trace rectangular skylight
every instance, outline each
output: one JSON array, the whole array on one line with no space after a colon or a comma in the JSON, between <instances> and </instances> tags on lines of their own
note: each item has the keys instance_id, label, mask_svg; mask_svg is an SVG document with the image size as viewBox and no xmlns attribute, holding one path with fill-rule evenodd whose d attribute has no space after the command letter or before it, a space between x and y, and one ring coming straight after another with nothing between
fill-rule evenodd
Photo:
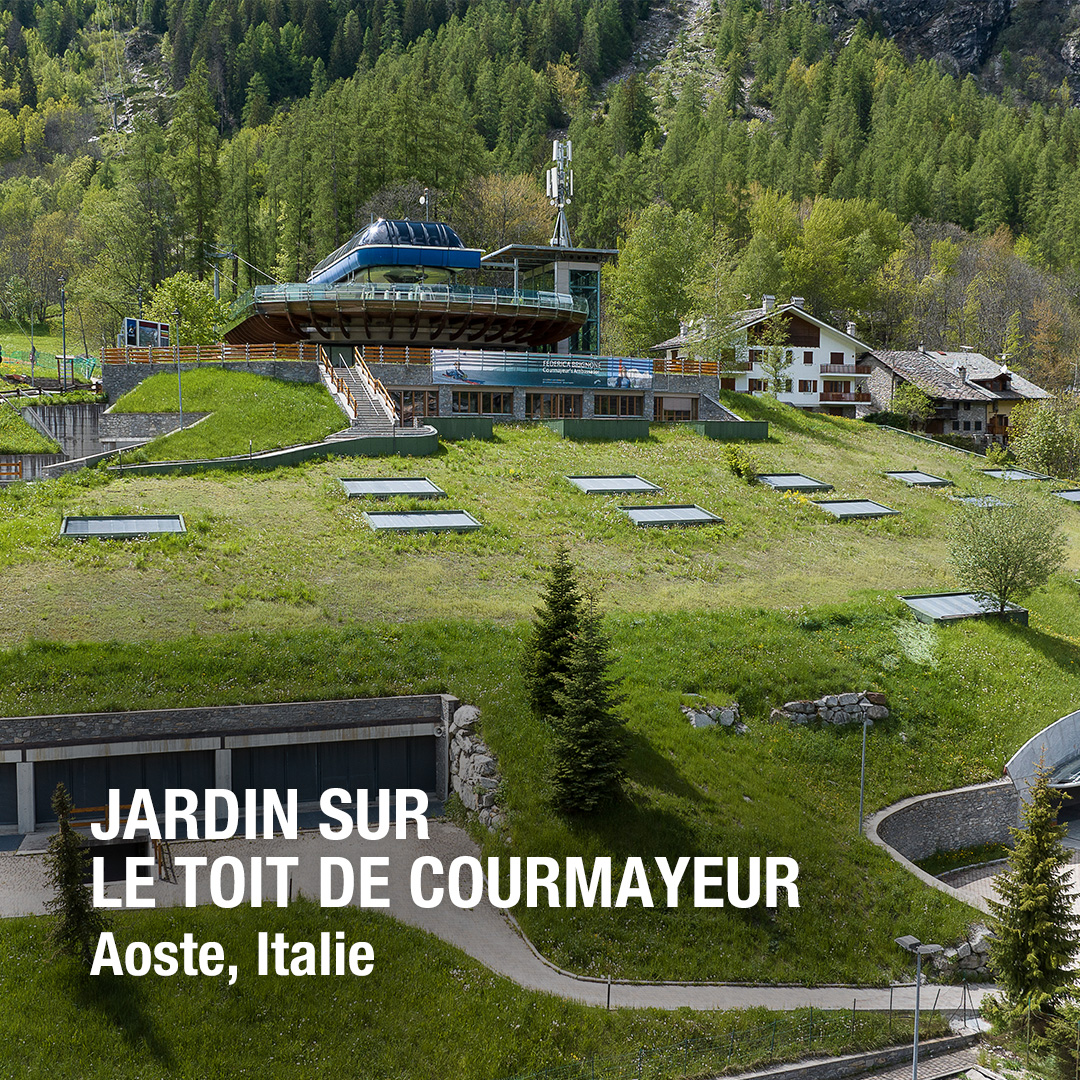
<instances>
[{"instance_id":1,"label":"rectangular skylight","mask_svg":"<svg viewBox=\"0 0 1080 1080\"><path fill-rule=\"evenodd\" d=\"M720 524L722 519L694 504L655 506L625 506L621 508L636 526L680 526L714 524Z\"/></svg>"},{"instance_id":2,"label":"rectangular skylight","mask_svg":"<svg viewBox=\"0 0 1080 1080\"><path fill-rule=\"evenodd\" d=\"M919 471L892 471L885 473L888 477L899 480L910 486L918 486L937 487L952 486L952 481Z\"/></svg>"},{"instance_id":3,"label":"rectangular skylight","mask_svg":"<svg viewBox=\"0 0 1080 1080\"><path fill-rule=\"evenodd\" d=\"M758 482L780 491L821 492L833 490L833 486L805 475L796 473L789 474L761 474L756 477Z\"/></svg>"},{"instance_id":4,"label":"rectangular skylight","mask_svg":"<svg viewBox=\"0 0 1080 1080\"><path fill-rule=\"evenodd\" d=\"M567 476L568 481L585 493L601 494L654 493L662 490L660 487L636 475L626 474L617 475L589 475Z\"/></svg>"},{"instance_id":5,"label":"rectangular skylight","mask_svg":"<svg viewBox=\"0 0 1080 1080\"><path fill-rule=\"evenodd\" d=\"M399 496L407 496L417 498L442 498L447 494L426 477L419 478L340 478L348 497L363 497L383 499Z\"/></svg>"},{"instance_id":6,"label":"rectangular skylight","mask_svg":"<svg viewBox=\"0 0 1080 1080\"><path fill-rule=\"evenodd\" d=\"M1065 500L1076 503L1080 503L1080 490L1076 489L1069 489L1054 492L1055 495Z\"/></svg>"},{"instance_id":7,"label":"rectangular skylight","mask_svg":"<svg viewBox=\"0 0 1080 1080\"><path fill-rule=\"evenodd\" d=\"M166 515L64 516L60 532L61 537L79 538L120 539L163 534L181 534L186 532L183 515Z\"/></svg>"},{"instance_id":8,"label":"rectangular skylight","mask_svg":"<svg viewBox=\"0 0 1080 1080\"><path fill-rule=\"evenodd\" d=\"M462 532L480 529L482 525L470 513L460 510L449 510L445 511L387 512L366 511L363 515L371 528L376 531L411 532L425 532L448 531Z\"/></svg>"},{"instance_id":9,"label":"rectangular skylight","mask_svg":"<svg viewBox=\"0 0 1080 1080\"><path fill-rule=\"evenodd\" d=\"M968 592L950 592L948 593L908 595L899 597L915 612L917 620L924 622L941 622L969 618L978 618L998 613L998 605L987 597ZM1006 615L1026 624L1028 614L1026 610L1010 603L1006 608Z\"/></svg>"},{"instance_id":10,"label":"rectangular skylight","mask_svg":"<svg viewBox=\"0 0 1080 1080\"><path fill-rule=\"evenodd\" d=\"M838 518L874 518L899 514L899 511L887 507L871 500L823 500L813 502L816 506Z\"/></svg>"},{"instance_id":11,"label":"rectangular skylight","mask_svg":"<svg viewBox=\"0 0 1080 1080\"><path fill-rule=\"evenodd\" d=\"M1013 481L1032 480L1048 480L1053 478L1050 476L1020 469L996 469L980 470L986 475L994 478Z\"/></svg>"}]
</instances>

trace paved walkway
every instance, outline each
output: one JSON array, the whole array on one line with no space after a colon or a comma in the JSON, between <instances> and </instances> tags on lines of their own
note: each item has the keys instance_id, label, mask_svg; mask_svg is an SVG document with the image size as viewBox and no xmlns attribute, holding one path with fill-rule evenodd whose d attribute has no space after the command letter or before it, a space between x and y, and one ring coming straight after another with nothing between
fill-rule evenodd
<instances>
[{"instance_id":1,"label":"paved walkway","mask_svg":"<svg viewBox=\"0 0 1080 1080\"><path fill-rule=\"evenodd\" d=\"M409 871L414 860L426 854L440 859L445 867L457 855L479 855L479 850L464 831L445 822L430 822L429 840L362 840L328 841L316 832L302 833L297 840L251 841L246 840L174 842L173 855L217 857L228 854L242 859L270 855L298 855L300 863L289 884L292 890L311 897L320 896L319 859L325 855L347 856L356 867L361 856L390 857L387 913L405 923L429 931L520 986L591 1005L619 1007L711 1010L762 1006L775 1010L790 1010L811 1006L822 1009L911 1009L914 1005L914 986L878 989L862 987L792 987L709 984L608 982L574 976L555 967L537 953L503 912L484 900L473 909L459 909L446 902L433 910L416 907L411 898ZM41 854L0 853L0 917L41 913L50 895ZM953 1011L961 1005L961 988L930 986L923 988L922 1007ZM177 884L155 881L145 894L154 897L158 907L183 903L185 882L182 874ZM263 890L264 906L273 905L276 894L268 874ZM197 895L199 903L209 903L209 890L203 873ZM22 851L42 848L40 835L26 838ZM105 895L121 897L123 885L116 883L105 886ZM985 990L976 987L967 997L976 1006Z\"/></svg>"},{"instance_id":2,"label":"paved walkway","mask_svg":"<svg viewBox=\"0 0 1080 1080\"><path fill-rule=\"evenodd\" d=\"M967 1048L929 1059L920 1058L918 1069L919 1080L945 1080L958 1076L977 1064L977 1051L973 1048ZM866 1074L859 1080L910 1080L912 1073L911 1061L901 1065L892 1067L886 1070Z\"/></svg>"}]
</instances>

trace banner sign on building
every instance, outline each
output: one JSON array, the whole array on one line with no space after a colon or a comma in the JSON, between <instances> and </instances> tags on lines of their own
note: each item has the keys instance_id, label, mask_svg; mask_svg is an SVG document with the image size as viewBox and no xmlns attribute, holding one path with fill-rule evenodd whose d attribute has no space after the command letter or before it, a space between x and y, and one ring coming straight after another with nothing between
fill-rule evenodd
<instances>
[{"instance_id":1,"label":"banner sign on building","mask_svg":"<svg viewBox=\"0 0 1080 1080\"><path fill-rule=\"evenodd\" d=\"M437 384L476 386L547 386L640 389L650 389L652 384L652 360L648 358L606 357L578 354L515 353L496 351L437 350L432 350L433 381Z\"/></svg>"},{"instance_id":2,"label":"banner sign on building","mask_svg":"<svg viewBox=\"0 0 1080 1080\"><path fill-rule=\"evenodd\" d=\"M146 348L169 347L169 324L128 317L123 320L123 328L119 345L124 346Z\"/></svg>"}]
</instances>

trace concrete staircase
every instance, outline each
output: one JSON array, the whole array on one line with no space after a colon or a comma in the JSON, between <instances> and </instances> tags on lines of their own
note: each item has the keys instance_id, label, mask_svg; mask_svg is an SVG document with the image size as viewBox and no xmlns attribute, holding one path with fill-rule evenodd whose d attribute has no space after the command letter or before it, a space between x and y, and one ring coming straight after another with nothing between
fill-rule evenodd
<instances>
[{"instance_id":1,"label":"concrete staircase","mask_svg":"<svg viewBox=\"0 0 1080 1080\"><path fill-rule=\"evenodd\" d=\"M361 377L352 368L336 368L335 373L348 388L356 405L356 412L349 427L328 436L326 441L342 440L376 436L392 436L396 428L378 403L372 399ZM325 371L320 370L323 381L347 414L353 411L344 396L334 387Z\"/></svg>"}]
</instances>

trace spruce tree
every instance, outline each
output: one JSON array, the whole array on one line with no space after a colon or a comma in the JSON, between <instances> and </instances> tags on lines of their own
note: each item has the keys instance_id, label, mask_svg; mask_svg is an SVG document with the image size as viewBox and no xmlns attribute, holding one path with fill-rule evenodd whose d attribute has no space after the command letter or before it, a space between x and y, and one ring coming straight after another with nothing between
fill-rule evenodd
<instances>
[{"instance_id":1,"label":"spruce tree","mask_svg":"<svg viewBox=\"0 0 1080 1080\"><path fill-rule=\"evenodd\" d=\"M554 723L553 766L551 776L553 806L562 813L591 813L617 798L621 790L627 746L625 723L616 710L623 700L611 671L610 642L602 627L601 618L593 603L582 614L578 631L573 640L566 673L562 678L562 688L554 693L561 714Z\"/></svg>"},{"instance_id":2,"label":"spruce tree","mask_svg":"<svg viewBox=\"0 0 1080 1080\"><path fill-rule=\"evenodd\" d=\"M555 718L561 710L554 693L562 687L562 677L566 674L573 638L579 628L582 605L582 598L566 548L562 545L557 551L541 595L541 604L536 607L531 636L526 646L524 669L529 703L533 713L539 719Z\"/></svg>"},{"instance_id":3,"label":"spruce tree","mask_svg":"<svg viewBox=\"0 0 1080 1080\"><path fill-rule=\"evenodd\" d=\"M108 926L103 913L93 906L91 891L86 883L89 867L89 857L84 839L70 825L74 802L64 784L58 783L52 797L51 805L58 818L58 831L50 840L45 860L49 880L55 894L45 907L57 917L51 936L58 951L76 957L89 967L98 935Z\"/></svg>"},{"instance_id":4,"label":"spruce tree","mask_svg":"<svg viewBox=\"0 0 1080 1080\"><path fill-rule=\"evenodd\" d=\"M990 903L996 942L992 944L991 961L1003 994L1005 1015L1013 1017L1030 1007L1050 1012L1075 984L1074 955L1080 942L1080 920L1074 912L1072 891L1062 873L1070 861L1061 841L1068 828L1057 822L1057 798L1049 786L1049 771L1040 767L1029 789L1030 800L1022 810L1020 828L1012 829L1016 844L1010 855L1008 868L994 883L1001 899Z\"/></svg>"}]
</instances>

